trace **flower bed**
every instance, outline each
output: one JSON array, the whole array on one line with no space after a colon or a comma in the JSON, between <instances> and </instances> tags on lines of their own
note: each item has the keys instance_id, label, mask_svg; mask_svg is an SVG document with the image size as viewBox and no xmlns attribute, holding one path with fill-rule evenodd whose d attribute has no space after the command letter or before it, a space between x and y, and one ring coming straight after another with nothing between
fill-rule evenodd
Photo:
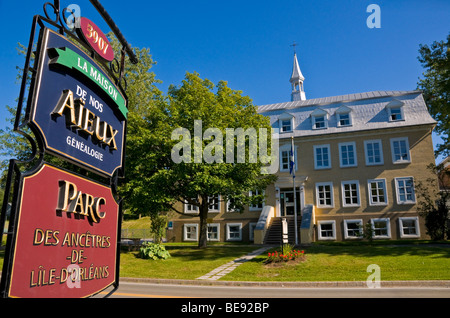
<instances>
[{"instance_id":1,"label":"flower bed","mask_svg":"<svg viewBox=\"0 0 450 318\"><path fill-rule=\"evenodd\" d=\"M277 251L273 252L269 252L265 261L265 264L282 263L287 263L287 262L303 260L305 259L305 254L304 250L296 250L289 247L284 247L280 253Z\"/></svg>"}]
</instances>

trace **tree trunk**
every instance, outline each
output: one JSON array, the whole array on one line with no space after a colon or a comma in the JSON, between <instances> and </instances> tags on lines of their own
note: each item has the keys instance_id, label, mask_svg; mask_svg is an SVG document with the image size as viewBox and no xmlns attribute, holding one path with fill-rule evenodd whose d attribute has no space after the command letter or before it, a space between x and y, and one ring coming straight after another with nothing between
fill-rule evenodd
<instances>
[{"instance_id":1,"label":"tree trunk","mask_svg":"<svg viewBox=\"0 0 450 318\"><path fill-rule=\"evenodd\" d=\"M207 221L209 206L208 208L208 203L207 199L205 200L201 200L203 201L200 207L200 221L199 238L198 247L201 248L206 248L207 246Z\"/></svg>"}]
</instances>

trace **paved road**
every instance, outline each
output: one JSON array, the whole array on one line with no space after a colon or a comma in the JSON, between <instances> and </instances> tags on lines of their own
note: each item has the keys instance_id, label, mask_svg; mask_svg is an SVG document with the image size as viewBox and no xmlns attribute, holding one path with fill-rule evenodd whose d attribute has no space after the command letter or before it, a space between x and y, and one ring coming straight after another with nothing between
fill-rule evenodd
<instances>
[{"instance_id":1,"label":"paved road","mask_svg":"<svg viewBox=\"0 0 450 318\"><path fill-rule=\"evenodd\" d=\"M111 298L228 298L244 298L248 299L255 298L450 298L450 288L440 287L385 287L377 288L347 287L343 288L337 287L316 288L305 287L276 287L260 286L256 287L240 286L194 285L147 283L121 282L118 290L108 297ZM104 297L111 290L107 290L95 297Z\"/></svg>"},{"instance_id":2,"label":"paved road","mask_svg":"<svg viewBox=\"0 0 450 318\"><path fill-rule=\"evenodd\" d=\"M439 282L429 281L405 282L381 282L381 288L368 288L366 282L352 282L290 283L270 283L258 284L242 282L239 287L236 282L219 282L218 280L238 266L265 251L269 247L263 247L252 252L247 255L223 265L203 276L198 278L199 282L187 281L176 281L166 280L158 281L125 279L121 280L119 289L109 296L109 298L187 298L191 299L196 298L251 299L294 299L331 298L335 299L352 298L378 299L383 298L407 299L420 298L450 298L450 281ZM105 297L112 288L96 296Z\"/></svg>"}]
</instances>

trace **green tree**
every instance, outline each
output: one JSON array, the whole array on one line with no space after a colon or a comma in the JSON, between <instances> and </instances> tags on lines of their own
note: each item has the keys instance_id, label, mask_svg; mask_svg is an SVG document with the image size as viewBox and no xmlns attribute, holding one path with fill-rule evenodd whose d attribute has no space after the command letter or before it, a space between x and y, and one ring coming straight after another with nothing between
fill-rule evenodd
<instances>
[{"instance_id":1,"label":"green tree","mask_svg":"<svg viewBox=\"0 0 450 318\"><path fill-rule=\"evenodd\" d=\"M420 55L418 58L420 62L425 69L422 79L419 79L418 88L423 91L423 95L431 115L437 121L436 132L442 135L443 144L438 145L437 154L442 154L448 156L450 153L450 33L446 40L433 42L431 46L425 45L420 45L419 51Z\"/></svg>"},{"instance_id":2,"label":"green tree","mask_svg":"<svg viewBox=\"0 0 450 318\"><path fill-rule=\"evenodd\" d=\"M141 213L141 209L147 209L151 214L163 211L172 211L184 213L176 208L176 203L188 203L198 207L200 222L200 233L198 246L202 248L207 246L207 221L208 211L211 204L210 198L220 195L223 201L230 201L233 208L242 210L243 206L251 202L261 201L262 196L247 196L249 190L264 189L276 178L272 175L265 175L261 173L262 164L260 160L253 161L254 149L249 139L239 144L238 136L232 136L232 147L226 148L226 137L229 130L242 128L243 130L265 128L271 133L268 118L258 114L250 98L228 87L226 82L220 81L216 86L209 80L200 78L197 73L188 73L180 86L170 86L167 98L160 101L158 110L144 118L140 118L141 125L134 131L130 146L131 152L127 154L127 182L122 189L129 201L130 207L136 213ZM245 160L239 162L239 150L245 150Z\"/></svg>"},{"instance_id":3,"label":"green tree","mask_svg":"<svg viewBox=\"0 0 450 318\"><path fill-rule=\"evenodd\" d=\"M5 129L0 129L0 156L2 159L0 162L0 173L3 173L8 167L10 157L23 161L29 159L31 155L31 148L26 138L22 135L14 131L13 130L16 114L17 105L12 106L6 105L5 107L10 115L3 119L6 121L6 125ZM27 50L26 46L19 43L16 49L19 55L26 56ZM17 71L16 80L16 84L20 84L22 80L23 68L16 66ZM27 127L23 127L23 129L27 134L32 135L31 131ZM27 85L29 85L31 78L31 74L27 79ZM26 100L24 100L23 108L25 108ZM30 64L32 64L34 60L33 56ZM19 94L19 86L18 88L18 96Z\"/></svg>"},{"instance_id":4,"label":"green tree","mask_svg":"<svg viewBox=\"0 0 450 318\"><path fill-rule=\"evenodd\" d=\"M428 167L437 178L428 178L425 183L419 181L416 187L419 200L418 201L418 209L420 216L424 218L427 231L432 240L442 240L450 238L449 209L450 199L450 189L448 186L448 182L450 175L450 171L445 168L443 164L436 165L431 163Z\"/></svg>"}]
</instances>

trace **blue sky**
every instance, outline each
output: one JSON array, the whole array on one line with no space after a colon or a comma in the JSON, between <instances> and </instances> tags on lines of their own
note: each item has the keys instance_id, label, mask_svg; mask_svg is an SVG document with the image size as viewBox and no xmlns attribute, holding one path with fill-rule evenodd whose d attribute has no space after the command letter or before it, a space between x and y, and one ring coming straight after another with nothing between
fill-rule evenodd
<instances>
[{"instance_id":1,"label":"blue sky","mask_svg":"<svg viewBox=\"0 0 450 318\"><path fill-rule=\"evenodd\" d=\"M450 0L387 0L296 0L268 1L239 0L215 1L211 0L131 1L100 0L132 46L150 48L153 58L157 63L153 70L158 78L164 82L159 86L165 93L169 84L179 85L187 72L198 72L202 78L207 78L216 83L220 80L228 81L229 86L251 97L256 105L290 101L289 77L292 69L293 49L290 45L295 41L301 69L305 79L304 85L307 98L314 98L378 90L415 90L423 69L417 59L419 44L428 44L445 39L450 31ZM16 53L17 43L27 44L33 15L43 13L42 6L45 1L37 0L11 1L0 0L0 21L2 40L0 55L0 127L4 127L6 113L3 105L14 105L19 92L19 86L16 82L16 65L22 66L25 60ZM74 2L81 7L81 15L90 18L106 33L109 29L87 0L61 0L62 8ZM381 10L381 29L371 29L367 27L367 6L373 3L379 5Z\"/></svg>"}]
</instances>

